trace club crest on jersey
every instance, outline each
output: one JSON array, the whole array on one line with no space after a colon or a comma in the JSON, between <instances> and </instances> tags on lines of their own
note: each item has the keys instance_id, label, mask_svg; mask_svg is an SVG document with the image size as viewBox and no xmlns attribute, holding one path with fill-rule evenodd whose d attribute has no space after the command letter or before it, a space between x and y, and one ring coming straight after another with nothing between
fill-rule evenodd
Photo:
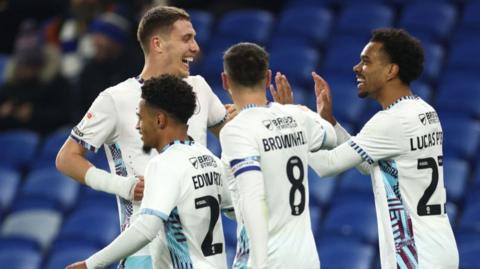
<instances>
[{"instance_id":1,"label":"club crest on jersey","mask_svg":"<svg viewBox=\"0 0 480 269\"><path fill-rule=\"evenodd\" d=\"M422 114L419 114L418 116L420 120L420 122L424 125L426 125L427 121L426 116L423 112Z\"/></svg>"},{"instance_id":2,"label":"club crest on jersey","mask_svg":"<svg viewBox=\"0 0 480 269\"><path fill-rule=\"evenodd\" d=\"M263 123L263 125L269 130L273 130L273 126L274 128L272 121L270 120L265 120L261 122Z\"/></svg>"},{"instance_id":3,"label":"club crest on jersey","mask_svg":"<svg viewBox=\"0 0 480 269\"><path fill-rule=\"evenodd\" d=\"M199 163L197 158L195 157L191 157L193 158L189 158L189 160L194 168L197 169L198 169L198 165Z\"/></svg>"}]
</instances>

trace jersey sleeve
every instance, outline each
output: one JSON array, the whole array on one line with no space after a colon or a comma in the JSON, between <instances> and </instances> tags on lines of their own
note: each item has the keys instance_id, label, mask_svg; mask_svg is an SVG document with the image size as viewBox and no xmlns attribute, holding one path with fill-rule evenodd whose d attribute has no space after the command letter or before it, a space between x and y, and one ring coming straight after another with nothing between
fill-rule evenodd
<instances>
[{"instance_id":1,"label":"jersey sleeve","mask_svg":"<svg viewBox=\"0 0 480 269\"><path fill-rule=\"evenodd\" d=\"M306 115L305 126L307 130L307 135L309 143L309 151L314 152L322 149L332 148L336 146L337 140L336 134L334 129L332 125L327 121L322 118L316 113L312 111L304 111L305 115Z\"/></svg>"},{"instance_id":2,"label":"jersey sleeve","mask_svg":"<svg viewBox=\"0 0 480 269\"><path fill-rule=\"evenodd\" d=\"M221 124L226 121L227 117L227 112L224 106L220 100L203 77L199 76L203 90L205 90L206 94L208 98L208 115L207 126L210 128Z\"/></svg>"},{"instance_id":3,"label":"jersey sleeve","mask_svg":"<svg viewBox=\"0 0 480 269\"><path fill-rule=\"evenodd\" d=\"M108 143L113 135L117 119L117 115L112 98L108 93L102 91L94 101L88 111L78 125L73 128L70 137L90 151L96 152L104 143Z\"/></svg>"},{"instance_id":4,"label":"jersey sleeve","mask_svg":"<svg viewBox=\"0 0 480 269\"><path fill-rule=\"evenodd\" d=\"M177 205L181 196L181 192L182 172L177 169L172 169L172 163L178 163L173 159L168 160L157 158L155 158L149 162L146 169L144 178L145 182L144 195L142 201L140 210L141 214L145 214L157 216L163 220L167 220L170 213Z\"/></svg>"},{"instance_id":5,"label":"jersey sleeve","mask_svg":"<svg viewBox=\"0 0 480 269\"><path fill-rule=\"evenodd\" d=\"M362 159L370 164L382 159L387 159L403 153L405 147L403 145L404 143L402 125L397 118L390 114L379 112L369 121L367 123L357 135L352 137L347 143L362 157Z\"/></svg>"},{"instance_id":6,"label":"jersey sleeve","mask_svg":"<svg viewBox=\"0 0 480 269\"><path fill-rule=\"evenodd\" d=\"M222 157L230 167L232 173L235 178L241 174L250 171L261 171L260 164L260 153L256 142L253 137L247 135L249 134L237 124L228 124L223 127L220 133L220 141L222 149Z\"/></svg>"}]
</instances>

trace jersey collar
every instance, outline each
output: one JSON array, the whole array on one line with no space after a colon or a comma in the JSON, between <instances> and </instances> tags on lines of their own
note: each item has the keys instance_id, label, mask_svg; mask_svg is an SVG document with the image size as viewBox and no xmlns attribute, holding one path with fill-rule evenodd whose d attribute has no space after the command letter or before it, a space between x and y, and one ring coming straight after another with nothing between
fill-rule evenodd
<instances>
[{"instance_id":1,"label":"jersey collar","mask_svg":"<svg viewBox=\"0 0 480 269\"><path fill-rule=\"evenodd\" d=\"M400 102L404 100L414 100L418 98L418 96L412 95L406 95L408 96L403 96L394 101L394 102L385 108L384 110L388 110L392 108L394 106Z\"/></svg>"},{"instance_id":2,"label":"jersey collar","mask_svg":"<svg viewBox=\"0 0 480 269\"><path fill-rule=\"evenodd\" d=\"M177 144L192 145L194 144L194 141L192 137L188 136L188 139L186 140L174 140L168 144L163 147L160 151L159 153L163 153L164 152L173 145Z\"/></svg>"}]
</instances>

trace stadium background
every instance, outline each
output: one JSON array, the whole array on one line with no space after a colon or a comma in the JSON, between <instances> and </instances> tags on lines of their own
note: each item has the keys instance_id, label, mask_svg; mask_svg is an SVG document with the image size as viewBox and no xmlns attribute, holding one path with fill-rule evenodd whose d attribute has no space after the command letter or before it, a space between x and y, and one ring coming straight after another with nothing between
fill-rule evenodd
<instances>
[{"instance_id":1,"label":"stadium background","mask_svg":"<svg viewBox=\"0 0 480 269\"><path fill-rule=\"evenodd\" d=\"M0 268L21 269L55 269L88 256L110 242L118 233L117 209L113 196L91 190L59 174L54 167L55 155L74 124L80 120L94 97L105 87L139 74L143 58L134 36L137 20L152 1L76 0L68 1L0 0L0 26L2 34L0 45L0 171ZM435 107L440 115L444 132L444 177L448 195L447 212L454 229L460 254L460 268L480 268L480 161L476 158L479 152L480 86L480 1L476 0L320 0L246 1L170 1L174 5L186 8L192 17L202 52L192 67L192 74L203 74L223 103L231 102L220 85L221 56L226 47L240 41L252 41L265 46L270 53L272 70L285 73L293 86L296 102L313 107L314 97L310 71L315 70L329 81L333 92L335 115L353 134L381 107L370 101L360 100L356 95L355 77L352 69L373 28L392 26L405 28L422 41L426 54L425 70L420 80L413 83L413 91ZM323 268L379 268L376 221L370 179L352 170L333 178L320 178L310 170L310 208L313 228ZM23 102L31 105L33 112L22 121L7 120L2 106L11 98L19 98L11 88L22 91ZM36 87L27 87L14 71L16 66L31 66L42 80ZM235 223L224 218L228 258L231 265L235 248ZM88 42L92 35L103 35L118 52L110 54ZM108 169L103 150L96 154L88 157L100 167ZM217 155L220 151L218 141L209 134L208 147ZM107 18L113 14L124 18L123 24ZM37 116L48 110L50 114Z\"/></svg>"}]
</instances>

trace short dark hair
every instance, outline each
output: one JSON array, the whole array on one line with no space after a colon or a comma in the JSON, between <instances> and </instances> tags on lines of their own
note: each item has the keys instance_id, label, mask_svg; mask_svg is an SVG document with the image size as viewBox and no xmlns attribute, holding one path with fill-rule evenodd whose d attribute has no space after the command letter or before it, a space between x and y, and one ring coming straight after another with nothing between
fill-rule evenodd
<instances>
[{"instance_id":1,"label":"short dark hair","mask_svg":"<svg viewBox=\"0 0 480 269\"><path fill-rule=\"evenodd\" d=\"M234 83L242 86L249 87L254 86L261 82L265 78L265 74L268 68L269 55L263 48L253 43L248 43L239 43L231 47L225 52L223 57L224 63L224 69Z\"/></svg>"},{"instance_id":2,"label":"short dark hair","mask_svg":"<svg viewBox=\"0 0 480 269\"><path fill-rule=\"evenodd\" d=\"M174 23L179 20L185 20L190 21L190 17L188 13L184 10L176 7L166 6L156 6L145 13L142 18L139 24L137 32L137 38L144 52L148 54L148 46L149 40L153 34L157 31L161 32L166 31L171 31Z\"/></svg>"},{"instance_id":3,"label":"short dark hair","mask_svg":"<svg viewBox=\"0 0 480 269\"><path fill-rule=\"evenodd\" d=\"M418 78L423 71L424 61L424 52L420 41L409 34L409 33L402 29L388 28L373 30L370 42L378 42L383 44L383 50L385 51L391 62L399 66L399 77L402 82L408 85L412 81Z\"/></svg>"},{"instance_id":4,"label":"short dark hair","mask_svg":"<svg viewBox=\"0 0 480 269\"><path fill-rule=\"evenodd\" d=\"M188 120L193 114L196 107L196 95L193 91L192 87L185 81L173 75L164 74L159 77L146 80L141 88L142 90L141 96L145 101L146 105L163 110L169 114L173 118L182 123L186 124Z\"/></svg>"}]
</instances>

